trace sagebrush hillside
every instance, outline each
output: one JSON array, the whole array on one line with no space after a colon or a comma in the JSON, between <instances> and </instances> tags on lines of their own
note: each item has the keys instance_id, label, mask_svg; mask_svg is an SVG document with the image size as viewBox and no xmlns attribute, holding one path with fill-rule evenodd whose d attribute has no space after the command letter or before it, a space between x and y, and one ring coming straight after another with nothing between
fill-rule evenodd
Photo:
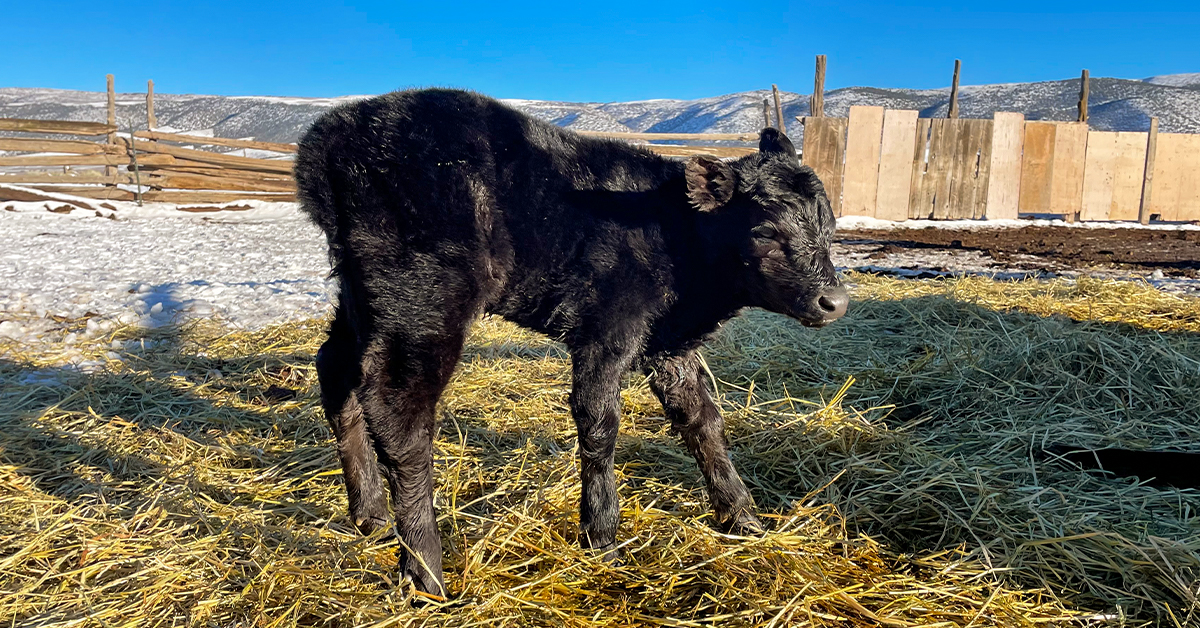
<instances>
[{"instance_id":1,"label":"sagebrush hillside","mask_svg":"<svg viewBox=\"0 0 1200 628\"><path fill-rule=\"evenodd\" d=\"M680 132L752 132L763 127L762 102L771 93L761 90L690 100L661 99L610 103L580 103L509 99L511 105L533 115L576 130ZM208 131L219 137L249 137L269 141L295 142L312 120L332 106L358 98L242 97L165 94L156 94L156 115L160 126L187 131ZM1168 75L1139 80L1092 78L1090 89L1090 125L1097 130L1145 131L1151 116L1158 116L1162 132L1200 133L1200 75ZM995 111L1018 111L1030 119L1075 120L1079 89L1079 79L1057 81L963 86L960 91L960 110L963 117L988 117ZM104 93L32 88L0 88L0 117L104 121ZM850 87L826 92L826 115L845 116L852 105L882 105L890 108L919 110L922 117L946 116L950 88L926 90ZM118 94L118 123L124 127L145 125L145 101L142 93ZM783 92L784 118L795 137L802 132L794 117L809 115L809 94Z\"/></svg>"}]
</instances>

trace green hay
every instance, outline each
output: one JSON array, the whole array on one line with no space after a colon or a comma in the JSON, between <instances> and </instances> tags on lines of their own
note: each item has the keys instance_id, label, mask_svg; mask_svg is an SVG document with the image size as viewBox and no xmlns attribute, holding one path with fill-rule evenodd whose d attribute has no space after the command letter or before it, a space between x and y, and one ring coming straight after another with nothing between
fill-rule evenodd
<instances>
[{"instance_id":1,"label":"green hay","mask_svg":"<svg viewBox=\"0 0 1200 628\"><path fill-rule=\"evenodd\" d=\"M855 274L857 300L847 319L818 333L758 311L728 323L705 354L726 414L735 457L773 532L756 539L730 537L713 530L698 470L669 428L642 377L629 377L617 459L626 559L620 567L602 563L576 546L578 475L568 408L569 358L559 345L496 319L484 319L474 329L462 364L445 398L436 450L439 509L452 602L412 609L407 586L396 581L396 546L385 534L365 540L348 523L337 462L319 406L312 356L323 338L320 320L241 333L210 323L148 334L127 328L101 338L33 347L0 343L0 592L0 623L38 626L547 625L946 626L1189 625L1200 621L1200 494L1104 477L1034 456L1045 444L1200 450L1199 302L1134 284L895 280ZM113 339L127 340L123 359L91 375L60 370L65 352L100 360ZM298 391L294 400L271 396L271 385ZM78 331L82 321L65 321L61 331Z\"/></svg>"}]
</instances>

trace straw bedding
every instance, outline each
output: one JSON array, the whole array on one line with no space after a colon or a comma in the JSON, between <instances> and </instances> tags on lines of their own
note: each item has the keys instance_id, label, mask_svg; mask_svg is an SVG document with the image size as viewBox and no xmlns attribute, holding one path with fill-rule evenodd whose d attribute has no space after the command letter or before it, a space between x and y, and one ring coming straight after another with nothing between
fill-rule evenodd
<instances>
[{"instance_id":1,"label":"straw bedding","mask_svg":"<svg viewBox=\"0 0 1200 628\"><path fill-rule=\"evenodd\" d=\"M569 358L559 344L495 319L479 321L442 407L437 498L452 600L412 606L410 588L395 579L396 545L387 534L362 539L349 524L330 432L321 416L312 358L322 339L323 320L238 332L211 322L151 332L128 327L70 347L88 359L103 359L122 340L121 359L92 374L61 367L66 344L0 345L0 623L27 626L562 625L923 626L1200 625L1200 494L1086 472L1043 453L1049 444L1200 451L1200 302L1135 284L1098 281L1001 283L982 279L905 281L853 274L856 301L848 318L817 333L770 314L754 311L727 324L705 354L739 466L772 531L760 539L725 536L712 528L699 472L668 426L642 377L630 376L624 395L625 417L617 454L626 556L621 565L602 564L575 544L578 483L572 423L568 414ZM60 323L64 334L84 328L80 320Z\"/></svg>"}]
</instances>

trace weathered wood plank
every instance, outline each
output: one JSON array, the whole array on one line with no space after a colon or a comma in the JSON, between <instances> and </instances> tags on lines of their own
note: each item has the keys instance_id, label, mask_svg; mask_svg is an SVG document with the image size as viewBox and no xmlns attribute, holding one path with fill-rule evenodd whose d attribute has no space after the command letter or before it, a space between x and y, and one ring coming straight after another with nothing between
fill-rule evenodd
<instances>
[{"instance_id":1,"label":"weathered wood plank","mask_svg":"<svg viewBox=\"0 0 1200 628\"><path fill-rule=\"evenodd\" d=\"M148 80L146 97L147 117L147 127L152 130L157 127L157 119L155 114L154 101L154 84L153 80Z\"/></svg>"},{"instance_id":2,"label":"weathered wood plank","mask_svg":"<svg viewBox=\"0 0 1200 628\"><path fill-rule=\"evenodd\" d=\"M1052 213L1062 214L1069 220L1074 220L1079 214L1082 204L1084 166L1086 151L1088 128L1087 123L1060 123L1056 131L1053 157L1052 180L1050 204Z\"/></svg>"},{"instance_id":3,"label":"weathered wood plank","mask_svg":"<svg viewBox=\"0 0 1200 628\"><path fill-rule=\"evenodd\" d=\"M219 203L244 200L257 200L273 202L295 202L296 198L294 194L259 193L221 192L201 191L197 192L164 190L146 192L143 196L144 200L148 202L191 203Z\"/></svg>"},{"instance_id":4,"label":"weathered wood plank","mask_svg":"<svg viewBox=\"0 0 1200 628\"><path fill-rule=\"evenodd\" d=\"M759 133L650 133L591 131L573 131L577 134L592 137L597 137L634 140L699 140L722 141L736 141L757 142L759 138Z\"/></svg>"},{"instance_id":5,"label":"weathered wood plank","mask_svg":"<svg viewBox=\"0 0 1200 628\"><path fill-rule=\"evenodd\" d=\"M97 154L109 154L122 155L126 153L121 147L92 142L77 140L62 140L15 138L0 138L0 150L7 151L42 152L49 152L88 155Z\"/></svg>"},{"instance_id":6,"label":"weathered wood plank","mask_svg":"<svg viewBox=\"0 0 1200 628\"><path fill-rule=\"evenodd\" d=\"M116 126L102 123L30 119L0 118L0 131L14 131L21 132L94 136L103 135L118 131Z\"/></svg>"},{"instance_id":7,"label":"weathered wood plank","mask_svg":"<svg viewBox=\"0 0 1200 628\"><path fill-rule=\"evenodd\" d=\"M884 114L880 152L878 183L875 216L880 219L902 221L908 218L910 193L914 165L913 152L917 134L918 112L914 110L886 110Z\"/></svg>"},{"instance_id":8,"label":"weathered wood plank","mask_svg":"<svg viewBox=\"0 0 1200 628\"><path fill-rule=\"evenodd\" d=\"M81 172L77 171L69 173L24 173L0 174L0 184L6 183L15 184L95 184L106 185L129 184L135 183L135 177L130 173L123 173L110 176L98 171ZM150 185L147 181L156 181L160 178L144 172L141 177L142 185Z\"/></svg>"},{"instance_id":9,"label":"weathered wood plank","mask_svg":"<svg viewBox=\"0 0 1200 628\"><path fill-rule=\"evenodd\" d=\"M781 99L779 91L776 85L772 83L772 88L777 125L778 130L782 133L786 134L786 126L784 120Z\"/></svg>"},{"instance_id":10,"label":"weathered wood plank","mask_svg":"<svg viewBox=\"0 0 1200 628\"><path fill-rule=\"evenodd\" d=\"M848 120L844 118L816 117L805 117L802 155L804 164L812 167L823 184L835 215L842 216L842 194L843 176Z\"/></svg>"},{"instance_id":11,"label":"weathered wood plank","mask_svg":"<svg viewBox=\"0 0 1200 628\"><path fill-rule=\"evenodd\" d=\"M1157 150L1158 120L1157 116L1152 116L1150 122L1147 141L1146 156L1139 214L1139 223L1144 225L1149 223L1150 215L1148 208L1152 204L1153 180Z\"/></svg>"},{"instance_id":12,"label":"weathered wood plank","mask_svg":"<svg viewBox=\"0 0 1200 628\"><path fill-rule=\"evenodd\" d=\"M1018 215L1018 206L1021 182L1021 158L1024 139L1024 115L1020 113L998 112L994 114L988 184L984 215L990 219L1016 219Z\"/></svg>"},{"instance_id":13,"label":"weathered wood plank","mask_svg":"<svg viewBox=\"0 0 1200 628\"><path fill-rule=\"evenodd\" d=\"M1058 125L1052 122L1027 121L1025 125L1019 201L1019 212L1046 214L1051 212L1051 188L1056 129Z\"/></svg>"},{"instance_id":14,"label":"weathered wood plank","mask_svg":"<svg viewBox=\"0 0 1200 628\"><path fill-rule=\"evenodd\" d=\"M925 156L924 172L915 173L912 184L918 187L911 194L913 200L910 216L938 219L962 219L983 217L986 205L988 176L990 170L992 122L988 120L946 118L930 120L927 126L929 138ZM920 167L921 155L914 155L914 162Z\"/></svg>"},{"instance_id":15,"label":"weathered wood plank","mask_svg":"<svg viewBox=\"0 0 1200 628\"><path fill-rule=\"evenodd\" d=\"M143 200L147 202L188 203L220 203L244 200L259 200L273 202L295 202L295 195L288 193L263 193L241 192L153 190L142 193ZM93 186L36 186L39 190L87 198L126 201L136 200L135 193L115 187Z\"/></svg>"},{"instance_id":16,"label":"weathered wood plank","mask_svg":"<svg viewBox=\"0 0 1200 628\"><path fill-rule=\"evenodd\" d=\"M1089 133L1085 163L1083 202L1080 216L1081 220L1137 220L1145 164L1146 134L1134 132L1102 132L1094 131Z\"/></svg>"},{"instance_id":17,"label":"weathered wood plank","mask_svg":"<svg viewBox=\"0 0 1200 628\"><path fill-rule=\"evenodd\" d=\"M1158 214L1164 221L1200 221L1200 178L1196 171L1195 161L1200 152L1200 135L1192 134L1158 133L1153 178L1154 191L1149 208L1149 214Z\"/></svg>"},{"instance_id":18,"label":"weathered wood plank","mask_svg":"<svg viewBox=\"0 0 1200 628\"><path fill-rule=\"evenodd\" d=\"M824 103L823 94L825 86L825 79L827 62L826 55L817 55L814 78L814 89L810 99L810 115L814 117L824 117Z\"/></svg>"},{"instance_id":19,"label":"weathered wood plank","mask_svg":"<svg viewBox=\"0 0 1200 628\"><path fill-rule=\"evenodd\" d=\"M40 184L27 186L42 191L93 199L114 200L137 200L134 193L117 187L100 185L90 186L49 185Z\"/></svg>"},{"instance_id":20,"label":"weathered wood plank","mask_svg":"<svg viewBox=\"0 0 1200 628\"><path fill-rule=\"evenodd\" d=\"M753 148L720 146L684 146L644 144L640 146L662 156L677 156L708 155L725 158L734 158L756 153L757 149Z\"/></svg>"},{"instance_id":21,"label":"weathered wood plank","mask_svg":"<svg viewBox=\"0 0 1200 628\"><path fill-rule=\"evenodd\" d=\"M116 128L116 108L114 78L114 74L106 74L106 80L107 102L106 106L107 114L107 124ZM117 142L117 136L115 130L107 135L107 143L114 146ZM113 175L117 174L117 168L114 166L105 166L105 173L109 175Z\"/></svg>"},{"instance_id":22,"label":"weathered wood plank","mask_svg":"<svg viewBox=\"0 0 1200 628\"><path fill-rule=\"evenodd\" d=\"M76 166L117 166L129 164L129 157L122 155L105 155L73 155L0 157L0 166L26 166L30 167L71 165ZM169 155L149 155L138 158L142 164L166 165L174 163L173 157Z\"/></svg>"},{"instance_id":23,"label":"weathered wood plank","mask_svg":"<svg viewBox=\"0 0 1200 628\"><path fill-rule=\"evenodd\" d=\"M135 138L175 142L196 145L211 145L238 148L253 149L284 153L295 153L298 145L292 144L227 138L205 137L154 131L138 131L134 133Z\"/></svg>"},{"instance_id":24,"label":"weathered wood plank","mask_svg":"<svg viewBox=\"0 0 1200 628\"><path fill-rule=\"evenodd\" d=\"M1085 159L1084 192L1080 215L1080 220L1088 221L1095 220L1109 220L1112 203L1116 156L1118 151L1117 146L1117 133L1109 132L1091 131L1089 136Z\"/></svg>"},{"instance_id":25,"label":"weathered wood plank","mask_svg":"<svg viewBox=\"0 0 1200 628\"><path fill-rule=\"evenodd\" d=\"M922 203L929 208L928 217L935 219L945 219L951 217L948 210L951 185L951 178L953 174L955 146L958 139L959 125L954 124L948 119L931 119L929 149L927 169L921 183L923 192Z\"/></svg>"},{"instance_id":26,"label":"weathered wood plank","mask_svg":"<svg viewBox=\"0 0 1200 628\"><path fill-rule=\"evenodd\" d=\"M971 131L971 139L968 158L972 161L968 169L973 175L971 193L966 197L970 199L971 206L969 210L970 217L974 219L983 219L986 214L987 199L991 181L990 177L993 131L994 122L990 120L968 120ZM964 208L963 213L965 218L968 210Z\"/></svg>"},{"instance_id":27,"label":"weathered wood plank","mask_svg":"<svg viewBox=\"0 0 1200 628\"><path fill-rule=\"evenodd\" d=\"M216 167L194 167L180 163L184 160L177 160L175 164L170 166L143 168L143 172L147 172L158 175L169 176L174 174L191 175L200 175L219 178L244 180L254 182L289 182L294 183L294 178L289 175L277 173L267 173L247 171Z\"/></svg>"},{"instance_id":28,"label":"weathered wood plank","mask_svg":"<svg viewBox=\"0 0 1200 628\"><path fill-rule=\"evenodd\" d=\"M156 142L139 142L136 149L141 152L169 155L175 157L238 169L263 172L277 172L291 174L293 162L284 160L269 160L243 157L184 148ZM139 157L139 162L143 161L144 157ZM127 138L120 138L127 143Z\"/></svg>"},{"instance_id":29,"label":"weathered wood plank","mask_svg":"<svg viewBox=\"0 0 1200 628\"><path fill-rule=\"evenodd\" d=\"M959 84L961 65L961 60L956 59L954 67L950 97L947 117L953 119L959 117L958 95L959 89Z\"/></svg>"},{"instance_id":30,"label":"weathered wood plank","mask_svg":"<svg viewBox=\"0 0 1200 628\"><path fill-rule=\"evenodd\" d=\"M189 174L173 174L168 176L158 178L155 187L195 190L229 190L294 193L296 189L295 183L288 181L254 181L246 179L217 177Z\"/></svg>"},{"instance_id":31,"label":"weathered wood plank","mask_svg":"<svg viewBox=\"0 0 1200 628\"><path fill-rule=\"evenodd\" d=\"M917 130L913 150L913 161L914 165L910 185L909 217L915 219L926 219L932 216L932 192L925 189L925 179L929 167L928 158L930 147L930 134L933 120L926 118L919 118L917 124Z\"/></svg>"},{"instance_id":32,"label":"weathered wood plank","mask_svg":"<svg viewBox=\"0 0 1200 628\"><path fill-rule=\"evenodd\" d=\"M850 109L846 145L845 169L843 179L842 215L875 216L876 210L875 206L878 189L880 153L884 113L884 108L876 106L852 106Z\"/></svg>"},{"instance_id":33,"label":"weathered wood plank","mask_svg":"<svg viewBox=\"0 0 1200 628\"><path fill-rule=\"evenodd\" d=\"M1114 168L1114 177L1112 185L1112 196L1108 220L1125 220L1132 221L1138 219L1146 162L1147 134L1138 132L1117 132L1117 152Z\"/></svg>"},{"instance_id":34,"label":"weathered wood plank","mask_svg":"<svg viewBox=\"0 0 1200 628\"><path fill-rule=\"evenodd\" d=\"M47 201L57 203L69 203L50 194L31 186L19 186L5 185L0 182L0 201L35 202ZM92 210L96 209L92 205L85 202L71 200L69 204L85 209Z\"/></svg>"}]
</instances>

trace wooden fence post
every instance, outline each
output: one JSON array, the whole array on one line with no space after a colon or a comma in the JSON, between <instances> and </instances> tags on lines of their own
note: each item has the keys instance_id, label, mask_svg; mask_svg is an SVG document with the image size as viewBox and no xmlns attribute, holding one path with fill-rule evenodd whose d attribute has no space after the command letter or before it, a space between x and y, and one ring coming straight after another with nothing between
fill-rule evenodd
<instances>
[{"instance_id":1,"label":"wooden fence post","mask_svg":"<svg viewBox=\"0 0 1200 628\"><path fill-rule=\"evenodd\" d=\"M770 128L772 125L771 120L770 107L768 99L764 98L763 101L763 112L765 124L764 123L764 128Z\"/></svg>"},{"instance_id":2,"label":"wooden fence post","mask_svg":"<svg viewBox=\"0 0 1200 628\"><path fill-rule=\"evenodd\" d=\"M954 69L948 114L948 118L959 118L958 96L961 61L956 59Z\"/></svg>"},{"instance_id":3,"label":"wooden fence post","mask_svg":"<svg viewBox=\"0 0 1200 628\"><path fill-rule=\"evenodd\" d=\"M1159 121L1157 117L1151 117L1151 123L1147 141L1147 148L1141 200L1139 211L1139 222L1144 225L1148 224L1150 219L1150 209L1152 198L1152 187Z\"/></svg>"},{"instance_id":4,"label":"wooden fence post","mask_svg":"<svg viewBox=\"0 0 1200 628\"><path fill-rule=\"evenodd\" d=\"M816 55L816 66L814 80L814 89L810 101L810 115L813 117L824 117L823 97L826 69L826 55Z\"/></svg>"},{"instance_id":5,"label":"wooden fence post","mask_svg":"<svg viewBox=\"0 0 1200 628\"><path fill-rule=\"evenodd\" d=\"M778 130L782 133L786 134L786 127L784 122L780 97L778 87L774 84L772 84L772 89L774 100L775 111Z\"/></svg>"},{"instance_id":6,"label":"wooden fence post","mask_svg":"<svg viewBox=\"0 0 1200 628\"><path fill-rule=\"evenodd\" d=\"M116 111L114 81L114 74L106 74L106 80L107 102L107 124L116 126ZM117 143L117 135L114 130L113 132L108 133L107 140L107 144L114 145ZM107 176L114 176L117 174L117 168L114 166L105 166L105 172Z\"/></svg>"},{"instance_id":7,"label":"wooden fence post","mask_svg":"<svg viewBox=\"0 0 1200 628\"><path fill-rule=\"evenodd\" d=\"M152 130L158 126L154 110L154 84L153 80L149 80L148 83L146 100L147 106L147 118L148 130Z\"/></svg>"},{"instance_id":8,"label":"wooden fence post","mask_svg":"<svg viewBox=\"0 0 1200 628\"><path fill-rule=\"evenodd\" d=\"M1088 103L1090 83L1089 72L1087 69L1083 69L1081 77L1081 86L1078 107L1078 114L1077 121L1082 122L1087 122L1088 118Z\"/></svg>"}]
</instances>

